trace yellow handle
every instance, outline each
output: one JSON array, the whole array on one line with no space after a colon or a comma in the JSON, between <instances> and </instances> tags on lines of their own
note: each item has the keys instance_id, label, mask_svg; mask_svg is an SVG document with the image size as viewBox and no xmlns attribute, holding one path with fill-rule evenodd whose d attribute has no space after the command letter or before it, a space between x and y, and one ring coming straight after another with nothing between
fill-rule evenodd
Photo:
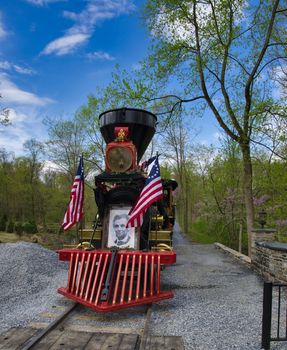
<instances>
[{"instance_id":1,"label":"yellow handle","mask_svg":"<svg viewBox=\"0 0 287 350\"><path fill-rule=\"evenodd\" d=\"M78 249L81 249L86 250L91 248L94 249L94 247L91 243L90 245L90 242L81 242L83 243L79 243L77 246Z\"/></svg>"},{"instance_id":2,"label":"yellow handle","mask_svg":"<svg viewBox=\"0 0 287 350\"><path fill-rule=\"evenodd\" d=\"M164 243L161 243L156 246L157 250L166 251L172 251L173 249L172 247Z\"/></svg>"}]
</instances>

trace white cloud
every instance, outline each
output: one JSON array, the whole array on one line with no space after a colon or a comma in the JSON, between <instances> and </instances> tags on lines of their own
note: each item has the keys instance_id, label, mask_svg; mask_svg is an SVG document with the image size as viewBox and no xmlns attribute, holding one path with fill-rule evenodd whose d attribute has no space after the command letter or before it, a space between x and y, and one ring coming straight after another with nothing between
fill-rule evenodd
<instances>
[{"instance_id":1,"label":"white cloud","mask_svg":"<svg viewBox=\"0 0 287 350\"><path fill-rule=\"evenodd\" d=\"M7 61L3 61L1 62L0 63L0 68L3 69L7 70L11 69L11 63L10 63Z\"/></svg>"},{"instance_id":2,"label":"white cloud","mask_svg":"<svg viewBox=\"0 0 287 350\"><path fill-rule=\"evenodd\" d=\"M5 61L0 61L0 69L5 70L14 70L18 73L22 74L31 75L35 73L32 69L23 67L18 65L11 62Z\"/></svg>"},{"instance_id":3,"label":"white cloud","mask_svg":"<svg viewBox=\"0 0 287 350\"><path fill-rule=\"evenodd\" d=\"M25 121L29 118L28 117L25 113L18 111L18 113L15 109L11 108L8 108L9 116L8 114L9 120L9 121L13 124Z\"/></svg>"},{"instance_id":4,"label":"white cloud","mask_svg":"<svg viewBox=\"0 0 287 350\"><path fill-rule=\"evenodd\" d=\"M23 143L29 138L25 130L21 127L16 127L18 128L14 128L13 132L10 132L6 130L8 128L5 128L5 133L2 129L2 133L0 130L0 148L5 148L8 152L12 152L16 154L19 154L23 152Z\"/></svg>"},{"instance_id":5,"label":"white cloud","mask_svg":"<svg viewBox=\"0 0 287 350\"><path fill-rule=\"evenodd\" d=\"M40 141L44 141L47 136L47 132L45 127L42 122L42 110L37 106L18 106L9 110L9 118L11 122L8 126L0 128L0 148L4 148L10 152L14 152L17 157L24 154L23 148L23 144L29 139L34 138Z\"/></svg>"},{"instance_id":6,"label":"white cloud","mask_svg":"<svg viewBox=\"0 0 287 350\"><path fill-rule=\"evenodd\" d=\"M0 130L0 148L4 148L8 151L10 152L14 152L15 154L19 154L23 153L23 146L24 142L31 138L31 136L27 131L25 127L20 123L21 124L17 124L5 127L4 129Z\"/></svg>"},{"instance_id":7,"label":"white cloud","mask_svg":"<svg viewBox=\"0 0 287 350\"><path fill-rule=\"evenodd\" d=\"M49 160L45 160L44 163L43 169L42 170L44 173L48 171L55 171L60 172L64 170L57 164Z\"/></svg>"},{"instance_id":8,"label":"white cloud","mask_svg":"<svg viewBox=\"0 0 287 350\"><path fill-rule=\"evenodd\" d=\"M71 53L80 45L86 42L92 35L95 29L96 25L105 20L114 18L120 16L120 15L129 13L135 9L135 7L131 0L87 0L87 4L84 8L82 12L78 13L68 11L64 11L63 15L76 23L73 26L67 30L64 36L56 39L48 44L41 53L47 55L51 54L62 55Z\"/></svg>"},{"instance_id":9,"label":"white cloud","mask_svg":"<svg viewBox=\"0 0 287 350\"><path fill-rule=\"evenodd\" d=\"M22 90L18 87L9 79L8 75L4 73L0 73L0 93L2 97L2 101L5 105L13 103L18 104L26 105L43 106L53 102L51 99L43 97L38 96L33 93Z\"/></svg>"},{"instance_id":10,"label":"white cloud","mask_svg":"<svg viewBox=\"0 0 287 350\"><path fill-rule=\"evenodd\" d=\"M108 53L100 51L95 51L97 52L92 52L87 54L86 57L90 60L102 60L111 61L115 60L115 57L112 56Z\"/></svg>"},{"instance_id":11,"label":"white cloud","mask_svg":"<svg viewBox=\"0 0 287 350\"><path fill-rule=\"evenodd\" d=\"M176 7L162 6L156 19L149 23L152 35L159 37L173 44L180 42L187 42L191 47L196 45L194 18L194 8L196 11L196 16L197 22L202 33L201 44L201 49L209 50L209 46L205 45L206 41L205 36L213 35L210 28L214 28L213 11L210 2L199 1L197 2L190 1L185 4L185 14L182 15L183 11L178 10ZM234 2L233 5L231 1L233 8L233 20L237 23L244 15L244 10L247 2ZM226 26L226 20L224 15L217 17L217 25L220 30ZM222 13L222 3L214 1L215 12Z\"/></svg>"},{"instance_id":12,"label":"white cloud","mask_svg":"<svg viewBox=\"0 0 287 350\"><path fill-rule=\"evenodd\" d=\"M34 71L31 69L27 68L14 64L13 67L15 70L17 72L21 74L25 74L30 75L34 74Z\"/></svg>"},{"instance_id":13,"label":"white cloud","mask_svg":"<svg viewBox=\"0 0 287 350\"><path fill-rule=\"evenodd\" d=\"M1 11L0 13L0 39L4 39L8 34L6 30L5 31L4 26Z\"/></svg>"},{"instance_id":14,"label":"white cloud","mask_svg":"<svg viewBox=\"0 0 287 350\"><path fill-rule=\"evenodd\" d=\"M268 72L270 79L272 79L274 83L274 86L272 91L272 95L274 99L278 100L283 97L286 96L287 92L286 85L287 65L282 64L276 67L272 67Z\"/></svg>"},{"instance_id":15,"label":"white cloud","mask_svg":"<svg viewBox=\"0 0 287 350\"><path fill-rule=\"evenodd\" d=\"M72 52L79 46L89 39L89 35L85 34L75 34L73 35L67 35L63 37L57 39L49 43L41 53L42 54L46 55L53 54L53 53L59 56L67 54Z\"/></svg>"},{"instance_id":16,"label":"white cloud","mask_svg":"<svg viewBox=\"0 0 287 350\"><path fill-rule=\"evenodd\" d=\"M140 63L134 63L132 66L132 70L138 71L142 68L142 64Z\"/></svg>"},{"instance_id":17,"label":"white cloud","mask_svg":"<svg viewBox=\"0 0 287 350\"><path fill-rule=\"evenodd\" d=\"M213 133L212 137L217 141L220 141L224 136L225 135L224 132L217 132Z\"/></svg>"},{"instance_id":18,"label":"white cloud","mask_svg":"<svg viewBox=\"0 0 287 350\"><path fill-rule=\"evenodd\" d=\"M26 2L30 3L37 6L44 6L50 3L53 3L63 1L67 1L65 0L26 0Z\"/></svg>"}]
</instances>

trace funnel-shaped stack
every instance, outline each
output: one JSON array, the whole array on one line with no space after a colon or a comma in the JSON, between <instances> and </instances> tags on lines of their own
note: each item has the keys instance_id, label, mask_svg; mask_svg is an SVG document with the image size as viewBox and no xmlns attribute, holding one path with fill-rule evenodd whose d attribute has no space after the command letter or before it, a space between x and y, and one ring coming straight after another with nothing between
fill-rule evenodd
<instances>
[{"instance_id":1,"label":"funnel-shaped stack","mask_svg":"<svg viewBox=\"0 0 287 350\"><path fill-rule=\"evenodd\" d=\"M116 109L107 111L103 113L99 116L100 122L100 130L103 137L106 143L109 143L115 140L114 128L117 126L128 126L129 130L129 136L131 140L134 144L137 149L137 153L138 161L140 160L149 144L155 132L155 130L157 119L155 115L147 111L138 109L123 108L121 109Z\"/></svg>"}]
</instances>

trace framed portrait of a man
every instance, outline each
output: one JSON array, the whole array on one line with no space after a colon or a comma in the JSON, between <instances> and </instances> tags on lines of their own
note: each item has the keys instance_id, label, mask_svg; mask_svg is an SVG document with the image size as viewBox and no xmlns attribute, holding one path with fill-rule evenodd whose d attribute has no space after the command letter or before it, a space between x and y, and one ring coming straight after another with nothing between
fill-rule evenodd
<instances>
[{"instance_id":1,"label":"framed portrait of a man","mask_svg":"<svg viewBox=\"0 0 287 350\"><path fill-rule=\"evenodd\" d=\"M125 228L129 218L128 214L130 210L130 207L112 207L109 212L108 235L107 247L110 248L115 247L124 249L127 248L133 249L137 249L137 241L136 232L135 228Z\"/></svg>"}]
</instances>

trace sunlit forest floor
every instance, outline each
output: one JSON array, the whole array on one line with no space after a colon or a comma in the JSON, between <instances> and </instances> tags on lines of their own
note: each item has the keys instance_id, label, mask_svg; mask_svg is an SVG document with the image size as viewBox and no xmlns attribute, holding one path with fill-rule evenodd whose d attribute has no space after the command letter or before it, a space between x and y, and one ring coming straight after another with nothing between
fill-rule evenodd
<instances>
[{"instance_id":1,"label":"sunlit forest floor","mask_svg":"<svg viewBox=\"0 0 287 350\"><path fill-rule=\"evenodd\" d=\"M47 233L44 232L35 234L25 234L19 235L15 233L9 233L0 231L0 243L14 243L20 241L30 242L37 243L47 248L55 250L62 248L67 245L76 245L78 241L76 237L70 235Z\"/></svg>"}]
</instances>

